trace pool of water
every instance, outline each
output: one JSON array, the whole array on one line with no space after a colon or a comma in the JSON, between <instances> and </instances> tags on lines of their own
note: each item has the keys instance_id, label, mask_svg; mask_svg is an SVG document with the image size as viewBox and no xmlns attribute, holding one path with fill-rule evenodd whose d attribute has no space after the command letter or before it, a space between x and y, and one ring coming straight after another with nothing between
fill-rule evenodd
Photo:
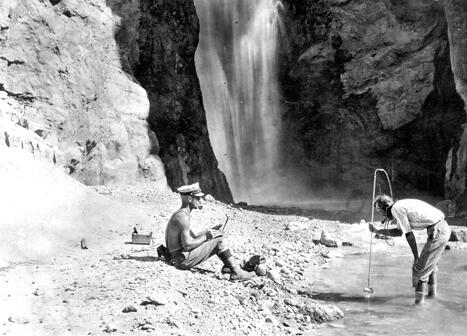
<instances>
[{"instance_id":1,"label":"pool of water","mask_svg":"<svg viewBox=\"0 0 467 336\"><path fill-rule=\"evenodd\" d=\"M442 335L467 335L467 251L458 250L454 251L445 251L439 266L438 287L438 297L427 299L425 305L414 305L414 290L411 286L411 272L412 256L397 253L395 248L388 253L374 253L372 259L371 286L375 292L372 298L368 299L364 296L363 289L367 287L368 255L350 255L334 262L328 267L307 274L307 278L312 280L315 300L323 300L335 304L345 313L344 319L321 325L318 331L318 335Z\"/></svg>"}]
</instances>

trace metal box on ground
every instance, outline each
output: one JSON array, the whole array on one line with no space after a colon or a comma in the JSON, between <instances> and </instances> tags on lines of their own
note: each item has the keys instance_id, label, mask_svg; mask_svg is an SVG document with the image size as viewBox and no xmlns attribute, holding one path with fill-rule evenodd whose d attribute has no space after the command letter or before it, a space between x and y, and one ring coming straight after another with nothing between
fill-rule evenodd
<instances>
[{"instance_id":1,"label":"metal box on ground","mask_svg":"<svg viewBox=\"0 0 467 336\"><path fill-rule=\"evenodd\" d=\"M152 232L146 235L133 233L132 236L132 244L139 244L146 245L150 245L152 241Z\"/></svg>"}]
</instances>

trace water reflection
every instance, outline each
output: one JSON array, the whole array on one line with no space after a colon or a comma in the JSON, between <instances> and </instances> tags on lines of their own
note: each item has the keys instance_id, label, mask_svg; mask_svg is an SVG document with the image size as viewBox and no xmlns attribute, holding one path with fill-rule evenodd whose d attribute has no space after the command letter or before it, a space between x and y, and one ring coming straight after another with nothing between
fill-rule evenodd
<instances>
[{"instance_id":1,"label":"water reflection","mask_svg":"<svg viewBox=\"0 0 467 336\"><path fill-rule=\"evenodd\" d=\"M345 315L343 320L321 325L319 335L428 335L464 335L467 328L467 284L466 275L467 267L465 263L467 251L447 251L441 260L439 278L439 295L435 298L427 298L425 305L414 305L414 291L411 285L411 276L410 267L412 261L409 250L395 248L388 253L378 253L374 255L372 268L371 287L375 288L375 293L370 299L366 298L363 289L367 286L366 282L368 263L368 255L357 255L349 256L337 261L330 267L305 274L313 283L312 297L317 300L321 300L333 303L342 309Z\"/></svg>"},{"instance_id":2,"label":"water reflection","mask_svg":"<svg viewBox=\"0 0 467 336\"><path fill-rule=\"evenodd\" d=\"M395 299L400 298L398 299L406 298L406 295L396 295L386 296L374 295L370 298L365 296L363 291L361 295L350 295L342 293L326 292L322 293L317 293L312 295L313 299L336 303L341 302L353 302L366 303L374 305L386 303Z\"/></svg>"}]
</instances>

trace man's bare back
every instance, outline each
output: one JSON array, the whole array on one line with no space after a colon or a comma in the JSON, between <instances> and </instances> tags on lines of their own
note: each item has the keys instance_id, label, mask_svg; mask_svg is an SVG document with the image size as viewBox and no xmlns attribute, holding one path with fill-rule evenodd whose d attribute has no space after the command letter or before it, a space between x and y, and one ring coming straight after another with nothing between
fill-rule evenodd
<instances>
[{"instance_id":1,"label":"man's bare back","mask_svg":"<svg viewBox=\"0 0 467 336\"><path fill-rule=\"evenodd\" d=\"M184 222L189 221L189 216L184 209L180 209L174 213L168 223L166 229L165 235L166 245L170 253L182 250L183 252L183 245L181 239L181 234L180 225L182 221Z\"/></svg>"}]
</instances>

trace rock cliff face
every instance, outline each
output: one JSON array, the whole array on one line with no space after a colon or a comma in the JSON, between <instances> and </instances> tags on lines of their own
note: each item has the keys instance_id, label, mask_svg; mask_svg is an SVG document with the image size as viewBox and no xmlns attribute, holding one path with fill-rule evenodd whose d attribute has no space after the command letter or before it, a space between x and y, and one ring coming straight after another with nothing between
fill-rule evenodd
<instances>
[{"instance_id":1,"label":"rock cliff face","mask_svg":"<svg viewBox=\"0 0 467 336\"><path fill-rule=\"evenodd\" d=\"M160 155L166 167L167 179L171 185L176 186L194 181L200 181L202 188L224 201L231 202L232 198L225 176L216 168L218 164L210 144L200 86L194 62L195 51L198 44L199 24L193 1L177 0L168 1L160 0L141 0L141 16L139 28L139 47L140 53L139 62L134 69L136 77L148 93L150 104L149 124L156 133L160 142Z\"/></svg>"},{"instance_id":2,"label":"rock cliff face","mask_svg":"<svg viewBox=\"0 0 467 336\"><path fill-rule=\"evenodd\" d=\"M451 50L451 62L457 91L464 101L464 108L467 113L467 15L467 2L460 0L449 0L445 2L446 13L448 24L449 39ZM466 124L464 124L461 138L449 152L448 160L446 164L446 189L448 197L456 199L459 206L467 209L467 131Z\"/></svg>"},{"instance_id":3,"label":"rock cliff face","mask_svg":"<svg viewBox=\"0 0 467 336\"><path fill-rule=\"evenodd\" d=\"M210 145L202 99L194 64L194 54L198 41L199 25L193 1L175 0L3 0L0 9L0 142L4 146L26 150L36 156L64 167L68 173L87 184L131 182L146 178L176 186L198 180L206 191L225 201L232 200L226 180L219 170ZM466 209L467 132L465 128L467 91L466 40L467 4L461 0L401 0L283 0L284 38L282 42L280 78L284 96L288 165L305 170L311 187L317 185L348 192L350 197L366 195L371 189L372 175L375 168L386 168L397 186L398 197L419 193L440 198L446 196Z\"/></svg>"},{"instance_id":4,"label":"rock cliff face","mask_svg":"<svg viewBox=\"0 0 467 336\"><path fill-rule=\"evenodd\" d=\"M12 123L25 129L4 132L5 139L19 132L30 134L21 141L20 136L15 146L27 146L30 138L46 144L56 163L65 167L70 174L87 184L127 182L135 181L145 168L152 171L158 179L163 178L163 170L156 156L151 157L146 119L149 107L146 91L122 69L118 47L113 36L119 20L106 5L105 1L43 1L7 0L2 2L0 14L0 95L2 125ZM43 146L36 146L38 152Z\"/></svg>"},{"instance_id":5,"label":"rock cliff face","mask_svg":"<svg viewBox=\"0 0 467 336\"><path fill-rule=\"evenodd\" d=\"M217 169L217 162L212 153L206 130L200 92L193 64L193 58L197 40L197 19L190 1L58 0L3 0L0 9L0 106L2 145L26 150L64 167L68 173L87 184L126 183L146 178L166 184L163 161L169 184L173 187L199 179L204 189L219 198L229 201L231 197L223 175Z\"/></svg>"},{"instance_id":6,"label":"rock cliff face","mask_svg":"<svg viewBox=\"0 0 467 336\"><path fill-rule=\"evenodd\" d=\"M318 179L338 189L348 190L350 194L371 193L372 173L375 168L386 168L397 186L398 197L420 193L442 198L446 191L462 186L465 191L465 181L460 181L465 174L465 163L461 164L456 150L462 152L462 125L465 121L461 87L462 77L454 66L455 77L451 71L450 52L445 11L443 5L435 1L348 0L344 1L303 1L287 0L287 48L283 50L284 67L282 78L287 106L286 118L293 137L290 141L299 147L291 159L305 163L311 180ZM456 181L451 177L445 191L445 176L447 157L456 157L451 165L456 172ZM445 193L461 206L460 191ZM462 45L459 41L456 62L461 62Z\"/></svg>"}]
</instances>

